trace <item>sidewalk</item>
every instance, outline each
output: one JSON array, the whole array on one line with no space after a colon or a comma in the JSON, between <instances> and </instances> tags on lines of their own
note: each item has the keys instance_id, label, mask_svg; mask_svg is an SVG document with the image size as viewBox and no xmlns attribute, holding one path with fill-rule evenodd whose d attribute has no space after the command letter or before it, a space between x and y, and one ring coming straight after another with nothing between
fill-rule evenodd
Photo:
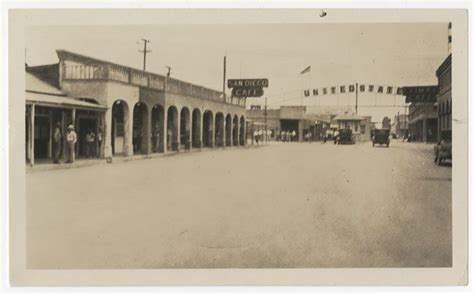
<instances>
[{"instance_id":1,"label":"sidewalk","mask_svg":"<svg viewBox=\"0 0 474 294\"><path fill-rule=\"evenodd\" d=\"M91 166L96 165L110 163L122 163L130 161L147 159L184 154L189 154L199 152L226 151L226 150L247 149L267 146L270 144L262 145L253 145L249 144L244 146L232 146L209 148L199 148L188 150L182 149L178 151L167 151L166 153L162 153L140 154L129 156L118 155L114 156L110 159L100 158L102 159L77 159L74 163L70 164L62 162L59 164L52 163L52 160L42 161L37 162L34 166L29 166L27 163L26 170L26 174L31 173L45 171L59 170Z\"/></svg>"}]
</instances>

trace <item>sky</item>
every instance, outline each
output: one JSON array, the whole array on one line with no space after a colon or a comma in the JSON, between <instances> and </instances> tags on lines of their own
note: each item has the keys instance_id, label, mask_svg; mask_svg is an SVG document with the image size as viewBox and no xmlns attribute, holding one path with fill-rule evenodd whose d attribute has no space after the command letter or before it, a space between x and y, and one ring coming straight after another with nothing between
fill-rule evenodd
<instances>
[{"instance_id":1,"label":"sky","mask_svg":"<svg viewBox=\"0 0 474 294\"><path fill-rule=\"evenodd\" d=\"M171 77L222 91L223 56L227 56L227 78L269 78L269 85L262 98L247 98L247 104L263 105L265 96L269 108L276 108L282 105L306 105L313 109L323 106L354 106L356 96L351 93L321 96L303 97L303 90L326 87L346 85L357 83L391 86L436 85L437 81L435 71L448 54L448 28L446 23L408 23L346 24L282 24L214 25L137 25L115 26L34 26L27 29L25 55L27 63L32 66L59 62L55 49L64 49L89 56L141 69L143 61L141 38L149 39L147 61L147 71L166 75L166 66L172 66ZM393 117L398 112L403 113L404 108L392 105L404 105L404 97L384 94L359 93L359 114L373 116L373 120L380 121L385 116ZM301 75L300 71L311 65L311 72Z\"/></svg>"}]
</instances>

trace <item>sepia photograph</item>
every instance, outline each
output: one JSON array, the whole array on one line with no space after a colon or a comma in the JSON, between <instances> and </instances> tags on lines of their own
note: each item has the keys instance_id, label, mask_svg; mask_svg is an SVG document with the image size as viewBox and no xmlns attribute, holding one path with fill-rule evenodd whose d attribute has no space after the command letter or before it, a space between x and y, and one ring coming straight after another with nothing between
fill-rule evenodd
<instances>
[{"instance_id":1,"label":"sepia photograph","mask_svg":"<svg viewBox=\"0 0 474 294\"><path fill-rule=\"evenodd\" d=\"M467 42L466 14L459 11L457 20L451 16L416 18L416 12L404 21L383 21L378 18L324 21L342 11L314 8L310 12L316 21L238 21L220 22L219 11L207 11L207 20L181 21L195 12L159 11L175 18L173 23L132 22L46 23L34 22L53 11L31 12L33 22L24 26L23 35L15 53L25 64L15 63L15 74L24 88L14 99L20 106L15 118L17 126L15 154L17 167L23 159L24 195L21 235L24 240L24 266L26 270L160 270L357 269L427 269L450 270L455 266L467 269L467 251L462 265L456 262L456 239L467 249L467 224L456 226L456 206L467 220L467 207L457 205L467 201L467 170L454 168L467 166L467 141L464 131L455 131L456 126L467 130L467 93L454 90L467 87L466 66L455 68L467 55L464 47L455 48L455 37ZM456 184L461 193L455 194L453 180L456 176L465 186ZM463 238L456 238L455 227L461 229ZM245 12L236 10L228 19ZM111 16L121 15L109 10Z\"/></svg>"}]
</instances>

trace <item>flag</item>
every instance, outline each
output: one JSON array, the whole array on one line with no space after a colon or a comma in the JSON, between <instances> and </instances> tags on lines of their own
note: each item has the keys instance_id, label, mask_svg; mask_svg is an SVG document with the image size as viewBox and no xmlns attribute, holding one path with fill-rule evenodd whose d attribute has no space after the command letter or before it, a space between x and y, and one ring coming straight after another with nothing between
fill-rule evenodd
<instances>
[{"instance_id":1,"label":"flag","mask_svg":"<svg viewBox=\"0 0 474 294\"><path fill-rule=\"evenodd\" d=\"M353 85L349 85L349 92L354 92L355 88L355 86Z\"/></svg>"},{"instance_id":2,"label":"flag","mask_svg":"<svg viewBox=\"0 0 474 294\"><path fill-rule=\"evenodd\" d=\"M300 72L300 74L304 74L310 72L311 70L311 66L307 66L304 70Z\"/></svg>"},{"instance_id":3,"label":"flag","mask_svg":"<svg viewBox=\"0 0 474 294\"><path fill-rule=\"evenodd\" d=\"M345 93L345 86L340 86L340 93Z\"/></svg>"},{"instance_id":4,"label":"flag","mask_svg":"<svg viewBox=\"0 0 474 294\"><path fill-rule=\"evenodd\" d=\"M325 88L323 88L323 94L326 95L327 93L327 89Z\"/></svg>"},{"instance_id":5,"label":"flag","mask_svg":"<svg viewBox=\"0 0 474 294\"><path fill-rule=\"evenodd\" d=\"M380 93L383 93L383 86L378 86L378 91L376 92Z\"/></svg>"},{"instance_id":6,"label":"flag","mask_svg":"<svg viewBox=\"0 0 474 294\"><path fill-rule=\"evenodd\" d=\"M387 94L392 94L393 87L389 87L391 86L387 87Z\"/></svg>"},{"instance_id":7,"label":"flag","mask_svg":"<svg viewBox=\"0 0 474 294\"><path fill-rule=\"evenodd\" d=\"M364 92L365 90L365 85L360 85L359 88L360 88L360 92Z\"/></svg>"},{"instance_id":8,"label":"flag","mask_svg":"<svg viewBox=\"0 0 474 294\"><path fill-rule=\"evenodd\" d=\"M397 95L403 95L403 88L402 87L398 87L397 90Z\"/></svg>"},{"instance_id":9,"label":"flag","mask_svg":"<svg viewBox=\"0 0 474 294\"><path fill-rule=\"evenodd\" d=\"M336 87L331 87L331 94L335 94L336 92Z\"/></svg>"},{"instance_id":10,"label":"flag","mask_svg":"<svg viewBox=\"0 0 474 294\"><path fill-rule=\"evenodd\" d=\"M374 85L369 85L368 90L369 88L369 92L373 92L374 90Z\"/></svg>"}]
</instances>

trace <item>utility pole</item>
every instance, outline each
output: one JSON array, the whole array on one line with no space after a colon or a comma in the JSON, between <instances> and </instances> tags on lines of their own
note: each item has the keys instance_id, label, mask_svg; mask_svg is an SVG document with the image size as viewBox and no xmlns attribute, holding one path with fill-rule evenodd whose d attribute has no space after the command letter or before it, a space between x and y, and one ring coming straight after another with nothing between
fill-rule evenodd
<instances>
[{"instance_id":1,"label":"utility pole","mask_svg":"<svg viewBox=\"0 0 474 294\"><path fill-rule=\"evenodd\" d=\"M226 100L226 93L225 89L226 85L226 56L224 56L223 63L223 97L225 103Z\"/></svg>"},{"instance_id":2,"label":"utility pole","mask_svg":"<svg viewBox=\"0 0 474 294\"><path fill-rule=\"evenodd\" d=\"M357 115L358 113L358 90L359 86L358 88L358 83L356 83L356 98L355 111Z\"/></svg>"},{"instance_id":3,"label":"utility pole","mask_svg":"<svg viewBox=\"0 0 474 294\"><path fill-rule=\"evenodd\" d=\"M397 129L399 129L395 131L398 132L398 136L400 136L401 132L400 121L400 114L398 110L397 115Z\"/></svg>"},{"instance_id":4,"label":"utility pole","mask_svg":"<svg viewBox=\"0 0 474 294\"><path fill-rule=\"evenodd\" d=\"M268 140L267 135L267 97L265 97L264 115L265 131L265 142L269 141Z\"/></svg>"},{"instance_id":5,"label":"utility pole","mask_svg":"<svg viewBox=\"0 0 474 294\"><path fill-rule=\"evenodd\" d=\"M143 71L147 70L146 69L146 57L147 53L151 52L151 50L147 50L147 43L150 43L150 40L149 40L142 38L142 40L144 43L144 48L143 50L139 50L139 52L143 53Z\"/></svg>"}]
</instances>

